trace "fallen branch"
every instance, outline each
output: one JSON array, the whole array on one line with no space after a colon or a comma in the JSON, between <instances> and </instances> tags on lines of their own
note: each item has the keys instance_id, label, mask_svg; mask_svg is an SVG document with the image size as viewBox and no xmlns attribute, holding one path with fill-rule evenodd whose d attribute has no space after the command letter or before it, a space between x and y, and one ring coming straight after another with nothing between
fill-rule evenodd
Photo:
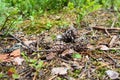
<instances>
[{"instance_id":1,"label":"fallen branch","mask_svg":"<svg viewBox=\"0 0 120 80\"><path fill-rule=\"evenodd\" d=\"M105 27L105 31L110 38L111 36L107 29Z\"/></svg>"},{"instance_id":2,"label":"fallen branch","mask_svg":"<svg viewBox=\"0 0 120 80\"><path fill-rule=\"evenodd\" d=\"M120 50L120 48L109 48L109 50Z\"/></svg>"},{"instance_id":3,"label":"fallen branch","mask_svg":"<svg viewBox=\"0 0 120 80\"><path fill-rule=\"evenodd\" d=\"M108 28L95 26L96 27L91 27L94 29L101 30L105 30L103 31L107 30L109 32L113 32L111 31L116 32L120 32L120 28Z\"/></svg>"},{"instance_id":4,"label":"fallen branch","mask_svg":"<svg viewBox=\"0 0 120 80\"><path fill-rule=\"evenodd\" d=\"M22 41L16 37L12 34L9 33L9 35L15 39L23 45L27 47L30 52L30 50L34 52L36 51L32 49L28 46Z\"/></svg>"}]
</instances>

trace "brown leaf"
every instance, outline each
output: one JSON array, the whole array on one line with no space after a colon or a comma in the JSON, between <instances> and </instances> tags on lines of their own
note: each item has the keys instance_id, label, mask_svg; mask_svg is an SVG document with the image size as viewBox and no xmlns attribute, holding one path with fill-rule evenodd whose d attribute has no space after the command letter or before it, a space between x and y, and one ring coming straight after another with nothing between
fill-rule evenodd
<instances>
[{"instance_id":1,"label":"brown leaf","mask_svg":"<svg viewBox=\"0 0 120 80\"><path fill-rule=\"evenodd\" d=\"M32 43L37 41L35 40L32 40L28 41L24 41L24 43L28 46Z\"/></svg>"},{"instance_id":2,"label":"brown leaf","mask_svg":"<svg viewBox=\"0 0 120 80\"><path fill-rule=\"evenodd\" d=\"M75 53L76 52L72 49L66 49L66 50L62 52L61 56L63 57L69 54Z\"/></svg>"},{"instance_id":3,"label":"brown leaf","mask_svg":"<svg viewBox=\"0 0 120 80\"><path fill-rule=\"evenodd\" d=\"M10 53L10 55L7 53L0 54L0 61L3 62L9 62L15 58L15 57L19 57L20 55L20 49L16 49L18 50L14 50L14 51Z\"/></svg>"},{"instance_id":4,"label":"brown leaf","mask_svg":"<svg viewBox=\"0 0 120 80\"><path fill-rule=\"evenodd\" d=\"M10 55L14 57L16 57L20 56L20 49L16 49L18 50L14 50L13 53L12 51Z\"/></svg>"},{"instance_id":5,"label":"brown leaf","mask_svg":"<svg viewBox=\"0 0 120 80\"><path fill-rule=\"evenodd\" d=\"M46 57L47 60L51 60L52 59L56 56L56 53L50 52L52 53L49 53Z\"/></svg>"},{"instance_id":6,"label":"brown leaf","mask_svg":"<svg viewBox=\"0 0 120 80\"><path fill-rule=\"evenodd\" d=\"M89 44L87 44L87 48L91 50L94 50L95 48L93 45Z\"/></svg>"}]
</instances>

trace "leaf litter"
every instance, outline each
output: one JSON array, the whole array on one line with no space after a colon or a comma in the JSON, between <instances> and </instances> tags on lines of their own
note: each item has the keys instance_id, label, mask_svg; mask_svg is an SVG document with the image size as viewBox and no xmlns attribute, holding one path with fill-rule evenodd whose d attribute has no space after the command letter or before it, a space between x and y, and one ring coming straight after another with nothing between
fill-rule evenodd
<instances>
[{"instance_id":1,"label":"leaf litter","mask_svg":"<svg viewBox=\"0 0 120 80\"><path fill-rule=\"evenodd\" d=\"M2 39L0 43L1 47L0 50L6 50L6 52L1 52L0 57L0 62L1 60L0 67L0 71L6 75L5 70L12 72L16 71L17 75L18 75L20 80L25 80L23 79L30 80L58 80L58 78L68 80L72 79L77 80L85 79L86 80L94 80L92 79L99 80L115 79L119 78L120 72L119 67L120 63L120 47L120 39L118 31L119 33L119 28L109 28L110 25L106 24L105 23L107 18L109 17L113 19L107 12L103 11L99 11L93 14L99 15L95 17L98 19L98 22L94 21L94 19L91 14L86 17L82 20L81 26L85 26L81 29L77 29L77 25L71 24L68 28L64 29L57 28L57 27L54 29L56 38L54 40L51 36L53 32L52 31L54 30L46 31L44 31L46 32L35 35L29 35L25 36L24 33L19 32L21 33L16 32L13 36L13 34L9 37L12 37L12 42L6 37L3 41ZM7 79L11 78L12 79L14 77L2 77ZM90 24L87 26L82 23ZM6 43L4 42L9 42L5 45L2 45ZM20 44L17 47L16 44ZM93 24L97 24L95 25L93 27ZM40 66L39 68L35 66ZM15 75L14 73L9 73ZM99 19L102 17L102 20ZM42 64L39 62L43 62ZM111 70L116 70L114 71Z\"/></svg>"}]
</instances>

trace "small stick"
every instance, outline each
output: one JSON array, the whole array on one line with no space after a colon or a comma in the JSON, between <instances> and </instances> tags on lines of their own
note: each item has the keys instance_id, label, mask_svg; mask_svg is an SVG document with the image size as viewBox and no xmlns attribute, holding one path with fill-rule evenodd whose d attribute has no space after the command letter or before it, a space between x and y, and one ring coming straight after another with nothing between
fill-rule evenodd
<instances>
[{"instance_id":1,"label":"small stick","mask_svg":"<svg viewBox=\"0 0 120 80\"><path fill-rule=\"evenodd\" d=\"M105 30L105 29L109 31L109 33L112 29L113 30L116 32L120 32L120 28L110 28L98 27L96 26L91 28L99 30Z\"/></svg>"},{"instance_id":2,"label":"small stick","mask_svg":"<svg viewBox=\"0 0 120 80\"><path fill-rule=\"evenodd\" d=\"M111 36L107 29L105 27L105 31L110 38Z\"/></svg>"},{"instance_id":3,"label":"small stick","mask_svg":"<svg viewBox=\"0 0 120 80\"><path fill-rule=\"evenodd\" d=\"M53 76L49 79L47 80L53 80L54 79L59 75L55 75Z\"/></svg>"},{"instance_id":4,"label":"small stick","mask_svg":"<svg viewBox=\"0 0 120 80\"><path fill-rule=\"evenodd\" d=\"M39 44L40 44L39 40L40 40L38 36L37 41L37 51L39 48Z\"/></svg>"},{"instance_id":5,"label":"small stick","mask_svg":"<svg viewBox=\"0 0 120 80\"><path fill-rule=\"evenodd\" d=\"M120 48L109 48L109 50L120 50Z\"/></svg>"},{"instance_id":6,"label":"small stick","mask_svg":"<svg viewBox=\"0 0 120 80\"><path fill-rule=\"evenodd\" d=\"M37 75L37 71L34 75L33 79L31 80L36 80Z\"/></svg>"},{"instance_id":7,"label":"small stick","mask_svg":"<svg viewBox=\"0 0 120 80\"><path fill-rule=\"evenodd\" d=\"M117 64L116 60L115 60L109 55L105 52L104 53L114 62L115 66Z\"/></svg>"},{"instance_id":8,"label":"small stick","mask_svg":"<svg viewBox=\"0 0 120 80\"><path fill-rule=\"evenodd\" d=\"M22 41L16 37L12 34L9 33L10 36L14 38L23 45L25 46L30 50L34 51L34 52L36 51L32 49L28 46Z\"/></svg>"},{"instance_id":9,"label":"small stick","mask_svg":"<svg viewBox=\"0 0 120 80\"><path fill-rule=\"evenodd\" d=\"M79 77L80 79L82 75L88 71L88 65L89 61L88 58L89 60L88 56L86 56L87 60L86 59L85 65L82 71L79 75Z\"/></svg>"},{"instance_id":10,"label":"small stick","mask_svg":"<svg viewBox=\"0 0 120 80\"><path fill-rule=\"evenodd\" d=\"M36 52L58 52L55 50L39 50L37 51L33 51Z\"/></svg>"},{"instance_id":11,"label":"small stick","mask_svg":"<svg viewBox=\"0 0 120 80\"><path fill-rule=\"evenodd\" d=\"M79 77L80 79L82 75L86 72L87 72L88 61L87 63L86 61L85 66L86 67L84 67L82 72L79 74Z\"/></svg>"},{"instance_id":12,"label":"small stick","mask_svg":"<svg viewBox=\"0 0 120 80\"><path fill-rule=\"evenodd\" d=\"M113 28L115 24L116 20L115 18L111 26L111 28Z\"/></svg>"},{"instance_id":13,"label":"small stick","mask_svg":"<svg viewBox=\"0 0 120 80\"><path fill-rule=\"evenodd\" d=\"M115 67L120 68L120 66L117 61L107 54L105 53L114 63Z\"/></svg>"}]
</instances>

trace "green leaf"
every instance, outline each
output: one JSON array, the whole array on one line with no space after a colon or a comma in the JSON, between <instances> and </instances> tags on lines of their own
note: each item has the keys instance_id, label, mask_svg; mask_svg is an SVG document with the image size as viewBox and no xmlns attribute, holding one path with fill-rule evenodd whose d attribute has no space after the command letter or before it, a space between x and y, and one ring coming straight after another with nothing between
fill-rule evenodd
<instances>
[{"instance_id":1,"label":"green leaf","mask_svg":"<svg viewBox=\"0 0 120 80\"><path fill-rule=\"evenodd\" d=\"M4 76L1 72L0 74L0 78L2 78Z\"/></svg>"},{"instance_id":2,"label":"green leaf","mask_svg":"<svg viewBox=\"0 0 120 80\"><path fill-rule=\"evenodd\" d=\"M12 77L15 79L19 79L20 76L17 74L12 74Z\"/></svg>"},{"instance_id":3,"label":"green leaf","mask_svg":"<svg viewBox=\"0 0 120 80\"><path fill-rule=\"evenodd\" d=\"M70 2L68 3L68 7L70 10L74 9L74 3Z\"/></svg>"},{"instance_id":4,"label":"green leaf","mask_svg":"<svg viewBox=\"0 0 120 80\"><path fill-rule=\"evenodd\" d=\"M75 58L81 58L81 55L78 53L73 53L72 57Z\"/></svg>"},{"instance_id":5,"label":"green leaf","mask_svg":"<svg viewBox=\"0 0 120 80\"><path fill-rule=\"evenodd\" d=\"M40 61L36 67L36 69L38 69L42 68L43 64L43 61Z\"/></svg>"},{"instance_id":6,"label":"green leaf","mask_svg":"<svg viewBox=\"0 0 120 80\"><path fill-rule=\"evenodd\" d=\"M35 59L30 59L29 62L32 63L36 63L38 61Z\"/></svg>"},{"instance_id":7,"label":"green leaf","mask_svg":"<svg viewBox=\"0 0 120 80\"><path fill-rule=\"evenodd\" d=\"M36 64L30 64L28 65L35 68L36 66Z\"/></svg>"},{"instance_id":8,"label":"green leaf","mask_svg":"<svg viewBox=\"0 0 120 80\"><path fill-rule=\"evenodd\" d=\"M30 16L30 20L33 21L34 21L34 17L32 16Z\"/></svg>"}]
</instances>

